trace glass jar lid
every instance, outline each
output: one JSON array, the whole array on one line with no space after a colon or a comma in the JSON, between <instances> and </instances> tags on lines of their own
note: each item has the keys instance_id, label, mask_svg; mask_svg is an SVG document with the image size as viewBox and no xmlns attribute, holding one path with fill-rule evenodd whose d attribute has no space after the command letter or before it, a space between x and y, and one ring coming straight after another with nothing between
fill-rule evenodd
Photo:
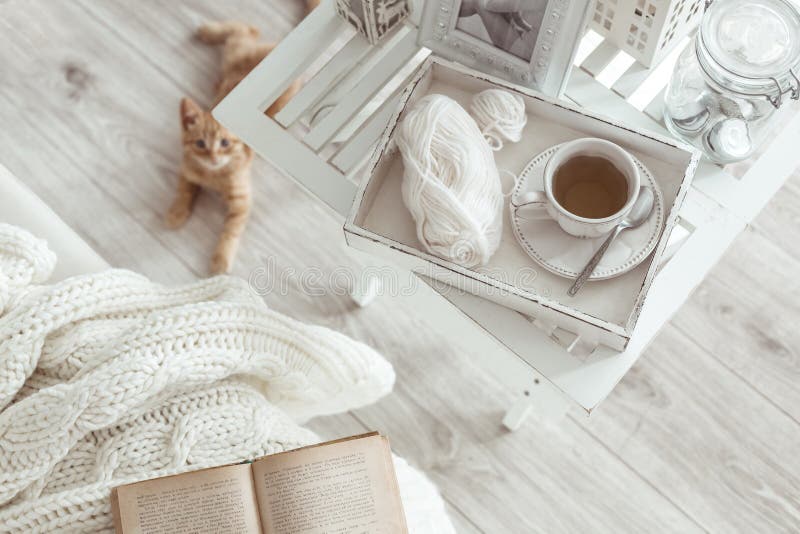
<instances>
[{"instance_id":1,"label":"glass jar lid","mask_svg":"<svg viewBox=\"0 0 800 534\"><path fill-rule=\"evenodd\" d=\"M800 87L800 13L789 0L717 0L708 9L701 26L698 42L698 54L708 75L726 88L751 94L763 94L771 99L780 99L781 94L791 92L793 97L797 98Z\"/></svg>"}]
</instances>

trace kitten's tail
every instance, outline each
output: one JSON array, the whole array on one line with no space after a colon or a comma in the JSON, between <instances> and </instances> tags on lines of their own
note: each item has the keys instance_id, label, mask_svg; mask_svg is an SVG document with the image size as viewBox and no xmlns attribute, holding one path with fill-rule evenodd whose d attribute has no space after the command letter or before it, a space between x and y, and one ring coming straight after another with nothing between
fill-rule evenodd
<instances>
[{"instance_id":1,"label":"kitten's tail","mask_svg":"<svg viewBox=\"0 0 800 534\"><path fill-rule=\"evenodd\" d=\"M218 45L223 44L231 37L246 37L257 38L260 32L257 28L238 21L225 21L223 22L208 22L199 27L197 31L197 37L203 42L210 45Z\"/></svg>"}]
</instances>

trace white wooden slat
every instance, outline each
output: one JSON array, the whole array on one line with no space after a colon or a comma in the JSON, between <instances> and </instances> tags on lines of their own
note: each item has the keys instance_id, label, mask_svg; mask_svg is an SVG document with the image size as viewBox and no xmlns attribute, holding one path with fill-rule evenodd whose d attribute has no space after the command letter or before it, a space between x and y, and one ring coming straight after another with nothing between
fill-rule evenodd
<instances>
[{"instance_id":1,"label":"white wooden slat","mask_svg":"<svg viewBox=\"0 0 800 534\"><path fill-rule=\"evenodd\" d=\"M604 41L604 37L591 29L587 29L579 44L574 60L573 65L579 67L598 46Z\"/></svg>"},{"instance_id":2,"label":"white wooden slat","mask_svg":"<svg viewBox=\"0 0 800 534\"><path fill-rule=\"evenodd\" d=\"M339 150L331 159L331 163L348 176L361 163L367 160L372 152L371 148L377 141L386 127L391 117L399 104L402 88L400 86L363 125Z\"/></svg>"},{"instance_id":3,"label":"white wooden slat","mask_svg":"<svg viewBox=\"0 0 800 534\"><path fill-rule=\"evenodd\" d=\"M659 97L671 78L674 67L681 53L690 42L688 37L682 40L658 65L648 71L647 76L643 76L641 72L631 72L630 78L620 82L620 86L617 90L622 94L638 109L643 109L655 99Z\"/></svg>"},{"instance_id":4,"label":"white wooden slat","mask_svg":"<svg viewBox=\"0 0 800 534\"><path fill-rule=\"evenodd\" d=\"M680 212L680 216L684 225L693 229L701 227L725 212L720 204L705 194L693 188L688 193ZM707 163L701 163L695 176L701 176L710 171L712 167L720 170L722 170Z\"/></svg>"},{"instance_id":5,"label":"white wooden slat","mask_svg":"<svg viewBox=\"0 0 800 534\"><path fill-rule=\"evenodd\" d=\"M707 195L693 187L688 193L680 212L679 222L673 230L659 268L659 273L683 247L697 230L711 224L723 224L727 223L737 226L744 223L743 219L735 214ZM722 169L707 162L702 162L697 171L694 184L710 173L725 173ZM728 179L733 180L729 175Z\"/></svg>"},{"instance_id":6,"label":"white wooden slat","mask_svg":"<svg viewBox=\"0 0 800 534\"><path fill-rule=\"evenodd\" d=\"M609 88L611 88L629 69L636 64L636 60L631 56L625 52L620 52L603 71L597 75L597 81Z\"/></svg>"},{"instance_id":7,"label":"white wooden slat","mask_svg":"<svg viewBox=\"0 0 800 534\"><path fill-rule=\"evenodd\" d=\"M648 116L652 120L662 125L663 125L664 96L666 91L666 87L656 94L643 110L643 113Z\"/></svg>"},{"instance_id":8,"label":"white wooden slat","mask_svg":"<svg viewBox=\"0 0 800 534\"><path fill-rule=\"evenodd\" d=\"M601 84L585 72L576 68L572 72L565 95L580 105L590 110L613 118L627 124L663 134L668 134L665 128L636 109L621 97Z\"/></svg>"},{"instance_id":9,"label":"white wooden slat","mask_svg":"<svg viewBox=\"0 0 800 534\"><path fill-rule=\"evenodd\" d=\"M346 23L335 14L333 3L326 1L306 17L295 30L286 36L273 51L260 63L258 68L240 82L228 96L236 95L233 99L227 98L216 107L226 115L237 113L237 109L225 109L239 107L244 103L263 112L323 53L346 27Z\"/></svg>"},{"instance_id":10,"label":"white wooden slat","mask_svg":"<svg viewBox=\"0 0 800 534\"><path fill-rule=\"evenodd\" d=\"M626 99L634 93L651 74L651 70L637 61L612 85L612 90L622 97Z\"/></svg>"},{"instance_id":11,"label":"white wooden slat","mask_svg":"<svg viewBox=\"0 0 800 534\"><path fill-rule=\"evenodd\" d=\"M663 253L659 267L659 272L665 266L687 241L695 229L683 220L679 220L678 224L674 227L669 239L667 246Z\"/></svg>"},{"instance_id":12,"label":"white wooden slat","mask_svg":"<svg viewBox=\"0 0 800 534\"><path fill-rule=\"evenodd\" d=\"M604 69L595 77L599 83L608 88L611 88L618 80L636 61L633 57L621 50Z\"/></svg>"},{"instance_id":13,"label":"white wooden slat","mask_svg":"<svg viewBox=\"0 0 800 534\"><path fill-rule=\"evenodd\" d=\"M629 101L638 109L644 109L660 95L662 90L666 87L672 75L675 65L684 49L692 42L687 36L671 51L667 55L657 66L651 69L651 73L629 97Z\"/></svg>"},{"instance_id":14,"label":"white wooden slat","mask_svg":"<svg viewBox=\"0 0 800 534\"><path fill-rule=\"evenodd\" d=\"M732 178L720 169L701 180L696 181L696 187L742 217L748 222L752 221L783 185L788 178L797 168L800 161L797 148L800 137L800 113L796 113L794 117L770 143L766 150L741 179L737 180Z\"/></svg>"},{"instance_id":15,"label":"white wooden slat","mask_svg":"<svg viewBox=\"0 0 800 534\"><path fill-rule=\"evenodd\" d=\"M312 109L306 118L309 127L314 125L349 94L376 67L383 61L387 54L390 54L411 29L408 25L400 28L393 34L371 48L369 53L363 60L352 66L346 76L340 80L337 84L329 89L325 95Z\"/></svg>"},{"instance_id":16,"label":"white wooden slat","mask_svg":"<svg viewBox=\"0 0 800 534\"><path fill-rule=\"evenodd\" d=\"M328 91L346 75L355 64L368 54L372 47L360 34L355 34L339 52L311 79L305 83L303 87L293 99L275 116L275 120L285 127L289 127L321 99L326 95Z\"/></svg>"},{"instance_id":17,"label":"white wooden slat","mask_svg":"<svg viewBox=\"0 0 800 534\"><path fill-rule=\"evenodd\" d=\"M363 105L367 103L420 49L417 43L417 33L413 31L407 33L385 58L370 70L369 76L365 76L355 88L351 91L321 120L312 129L304 139L305 143L315 151L319 151L352 117L356 115Z\"/></svg>"},{"instance_id":18,"label":"white wooden slat","mask_svg":"<svg viewBox=\"0 0 800 534\"><path fill-rule=\"evenodd\" d=\"M355 134L373 114L377 112L383 103L397 91L406 87L420 67L430 54L430 49L420 48L416 55L401 68L376 94L371 100L363 105L354 118L341 128L331 140L329 145L335 144L337 148Z\"/></svg>"},{"instance_id":19,"label":"white wooden slat","mask_svg":"<svg viewBox=\"0 0 800 534\"><path fill-rule=\"evenodd\" d=\"M592 76L596 76L601 73L616 56L620 51L617 46L607 41L603 41L586 59L581 65L581 68Z\"/></svg>"}]
</instances>

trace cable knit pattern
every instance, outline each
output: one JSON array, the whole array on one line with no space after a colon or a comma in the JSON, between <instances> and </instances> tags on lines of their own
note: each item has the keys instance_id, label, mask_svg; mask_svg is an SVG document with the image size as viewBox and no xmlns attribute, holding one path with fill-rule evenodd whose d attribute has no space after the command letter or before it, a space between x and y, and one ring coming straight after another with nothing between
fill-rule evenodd
<instances>
[{"instance_id":1,"label":"cable knit pattern","mask_svg":"<svg viewBox=\"0 0 800 534\"><path fill-rule=\"evenodd\" d=\"M0 313L2 313L14 293L33 283L41 283L48 279L52 273L56 263L56 255L48 249L46 242L17 227L6 224L0 223Z\"/></svg>"},{"instance_id":2,"label":"cable knit pattern","mask_svg":"<svg viewBox=\"0 0 800 534\"><path fill-rule=\"evenodd\" d=\"M0 532L111 531L109 489L120 484L275 453L320 441L313 433L298 426L297 421L317 415L344 411L374 402L390 391L395 377L391 366L371 348L325 328L306 325L267 308L242 280L222 276L178 288L163 287L131 272L116 270L71 278L57 284L35 286L51 273L55 258L42 242L15 228L0 225L0 269L5 307L0 324ZM440 497L425 478L401 461L398 466L412 532L453 532Z\"/></svg>"},{"instance_id":3,"label":"cable knit pattern","mask_svg":"<svg viewBox=\"0 0 800 534\"><path fill-rule=\"evenodd\" d=\"M121 416L163 401L177 390L197 387L237 375L244 375L263 385L263 391L270 400L295 412L316 405L322 410L352 408L351 395L339 396L346 385L360 390L359 398L374 402L392 386L391 368L383 361L384 380L371 385L362 379L380 370L382 360L368 348L326 329L307 326L260 306L240 303L202 302L155 311L119 336L115 343L99 351L93 366L80 369L72 380L45 388L8 407L0 416L0 449L8 452L0 459L0 502L5 502L33 481L44 475L84 435L115 423Z\"/></svg>"}]
</instances>

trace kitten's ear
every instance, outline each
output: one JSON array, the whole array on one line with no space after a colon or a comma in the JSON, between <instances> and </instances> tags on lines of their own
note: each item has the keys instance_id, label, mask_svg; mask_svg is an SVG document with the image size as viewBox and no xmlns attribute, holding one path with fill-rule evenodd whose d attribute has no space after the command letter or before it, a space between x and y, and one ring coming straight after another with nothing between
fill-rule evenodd
<instances>
[{"instance_id":1,"label":"kitten's ear","mask_svg":"<svg viewBox=\"0 0 800 534\"><path fill-rule=\"evenodd\" d=\"M180 109L182 126L184 130L186 130L197 122L202 112L201 108L190 98L182 98Z\"/></svg>"}]
</instances>

